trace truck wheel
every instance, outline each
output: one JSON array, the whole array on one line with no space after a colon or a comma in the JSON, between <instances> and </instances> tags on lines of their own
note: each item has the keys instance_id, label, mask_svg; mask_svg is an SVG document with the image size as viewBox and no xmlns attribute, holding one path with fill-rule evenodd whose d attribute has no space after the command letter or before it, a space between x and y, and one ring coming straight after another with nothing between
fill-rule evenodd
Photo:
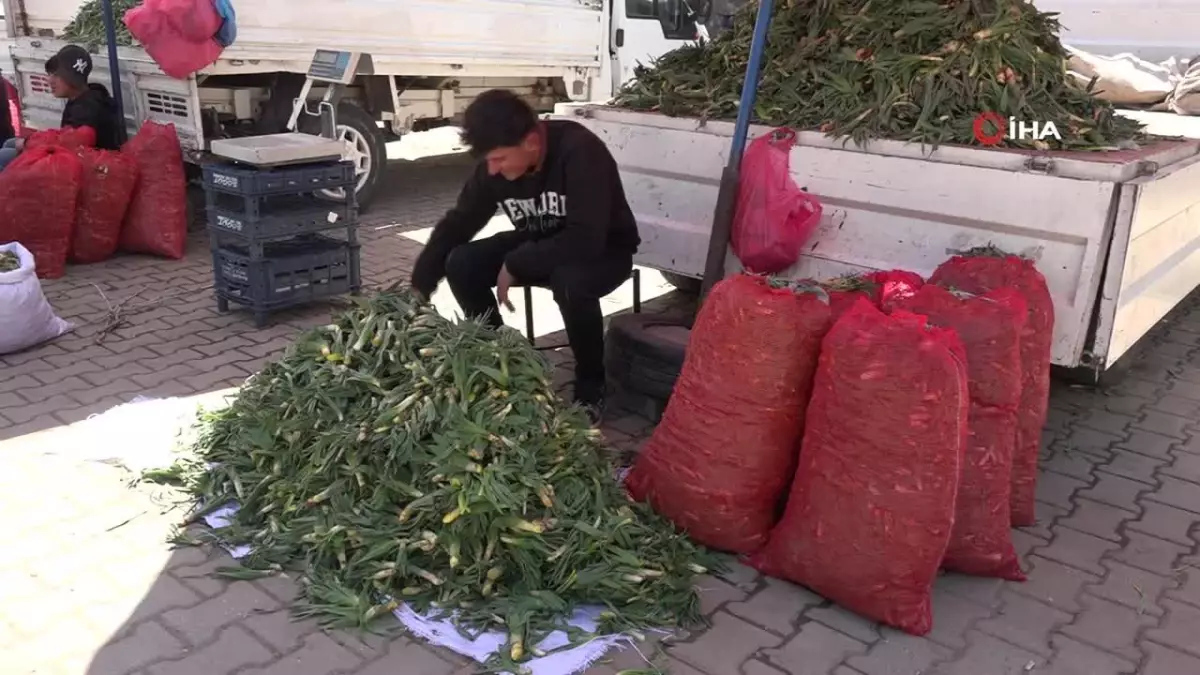
<instances>
[{"instance_id":1,"label":"truck wheel","mask_svg":"<svg viewBox=\"0 0 1200 675\"><path fill-rule=\"evenodd\" d=\"M662 271L661 273L665 280L677 290L688 295L699 296L702 285L702 280L687 276L671 272Z\"/></svg>"},{"instance_id":2,"label":"truck wheel","mask_svg":"<svg viewBox=\"0 0 1200 675\"><path fill-rule=\"evenodd\" d=\"M355 162L358 179L356 191L359 208L364 208L372 201L386 172L387 160L386 140L383 131L368 112L356 104L344 102L337 107L337 130L339 138L347 144L345 159ZM344 189L318 191L319 198L337 202L345 201ZM304 130L308 133L319 133L319 119L305 115Z\"/></svg>"},{"instance_id":3,"label":"truck wheel","mask_svg":"<svg viewBox=\"0 0 1200 675\"><path fill-rule=\"evenodd\" d=\"M605 343L605 360L608 376L622 390L664 402L669 398L683 364L686 346L690 333L690 327L685 321L658 315L627 314L613 317L610 322Z\"/></svg>"}]
</instances>

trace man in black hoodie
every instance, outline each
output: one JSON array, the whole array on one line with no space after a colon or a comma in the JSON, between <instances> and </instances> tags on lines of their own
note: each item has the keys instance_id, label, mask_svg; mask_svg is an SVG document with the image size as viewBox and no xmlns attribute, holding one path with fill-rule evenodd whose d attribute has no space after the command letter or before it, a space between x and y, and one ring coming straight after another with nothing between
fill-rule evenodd
<instances>
[{"instance_id":1,"label":"man in black hoodie","mask_svg":"<svg viewBox=\"0 0 1200 675\"><path fill-rule=\"evenodd\" d=\"M633 255L641 244L635 220L623 189L616 163L601 139L579 124L569 121L539 121L530 106L510 91L494 90L481 94L464 112L462 139L480 163L464 187L455 206L440 220L413 268L413 289L428 297L444 277L465 314L501 327L497 300L512 312L508 294L513 286L535 285L551 289L561 312L576 365L575 398L597 423L603 410L605 390L603 316L599 300L620 286L630 276ZM476 241L472 241L500 207L514 225L514 230Z\"/></svg>"},{"instance_id":2,"label":"man in black hoodie","mask_svg":"<svg viewBox=\"0 0 1200 675\"><path fill-rule=\"evenodd\" d=\"M61 127L92 127L96 134L96 147L111 150L119 149L121 140L118 134L119 122L115 104L108 91L103 85L87 82L93 67L92 60L87 51L77 45L67 45L45 63L45 71L49 77L52 92L55 97L66 100L61 120ZM6 142L0 152L0 170L4 169L23 149L24 139L16 138Z\"/></svg>"}]
</instances>

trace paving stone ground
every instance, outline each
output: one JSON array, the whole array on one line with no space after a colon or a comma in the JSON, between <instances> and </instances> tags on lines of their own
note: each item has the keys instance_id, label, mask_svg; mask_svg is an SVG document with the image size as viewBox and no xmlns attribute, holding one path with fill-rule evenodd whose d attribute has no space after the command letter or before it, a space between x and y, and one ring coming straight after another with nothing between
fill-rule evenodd
<instances>
[{"instance_id":1,"label":"paving stone ground","mask_svg":"<svg viewBox=\"0 0 1200 675\"><path fill-rule=\"evenodd\" d=\"M179 514L165 493L129 488L125 470L82 458L99 438L83 420L139 395L217 398L276 355L299 330L327 319L329 306L289 312L271 327L257 331L243 314L218 315L209 292L210 270L203 234L196 234L186 261L174 262L128 257L70 270L67 278L44 285L58 311L81 326L77 333L40 348L0 359L0 510L7 536L0 572L0 668L2 675L465 675L476 671L465 659L406 636L361 638L291 621L286 608L296 589L288 579L226 582L209 577L210 570L230 562L223 554L169 549L163 541ZM925 638L911 637L863 620L802 588L758 575L744 566L698 583L709 627L614 654L587 675L610 675L654 662L674 675L1013 675L1042 672L1057 675L1189 675L1200 670L1200 301L1190 300L1153 335L1121 381L1100 390L1055 384L1044 439L1036 525L1013 532L1030 579L1021 584L949 575L939 579L934 596L935 629ZM406 235L431 225L454 197L466 165L453 157L394 166L394 192L367 215L363 234L365 279L378 287L405 277L421 244ZM615 445L635 450L653 426L634 415L614 415L604 430ZM114 306L140 290L149 307L125 302L129 322L96 343ZM569 354L549 352L562 366L559 382L569 381ZM676 300L666 296L649 307L671 307ZM539 342L554 345L562 336L548 335Z\"/></svg>"}]
</instances>

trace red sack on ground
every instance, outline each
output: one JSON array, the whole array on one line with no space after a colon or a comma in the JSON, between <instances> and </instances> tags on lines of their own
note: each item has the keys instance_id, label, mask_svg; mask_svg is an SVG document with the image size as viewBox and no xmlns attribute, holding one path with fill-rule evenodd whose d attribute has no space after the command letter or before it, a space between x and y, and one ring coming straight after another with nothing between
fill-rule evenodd
<instances>
[{"instance_id":1,"label":"red sack on ground","mask_svg":"<svg viewBox=\"0 0 1200 675\"><path fill-rule=\"evenodd\" d=\"M86 127L68 127L35 131L26 140L25 149L29 149L43 146L54 145L73 150L81 148L93 148L96 143L96 133L94 129Z\"/></svg>"},{"instance_id":2,"label":"red sack on ground","mask_svg":"<svg viewBox=\"0 0 1200 675\"><path fill-rule=\"evenodd\" d=\"M187 191L182 152L174 125L146 121L137 134L123 146L121 152L134 161L138 175L137 186L125 218L118 248L128 252L151 254L179 260L184 256L187 231Z\"/></svg>"},{"instance_id":3,"label":"red sack on ground","mask_svg":"<svg viewBox=\"0 0 1200 675\"><path fill-rule=\"evenodd\" d=\"M794 470L808 397L822 339L831 322L824 294L814 286L801 291L774 288L761 278L738 274L717 284L704 304L692 331L684 364L663 418L625 481L632 497L647 502L695 539L714 548L740 553L752 552L765 543Z\"/></svg>"},{"instance_id":4,"label":"red sack on ground","mask_svg":"<svg viewBox=\"0 0 1200 675\"><path fill-rule=\"evenodd\" d=\"M733 251L746 269L756 273L772 274L781 272L797 261L805 244L819 223L822 213L821 202L796 185L790 174L790 153L796 139L795 131L783 128L753 140L746 151L743 160L731 238Z\"/></svg>"},{"instance_id":5,"label":"red sack on ground","mask_svg":"<svg viewBox=\"0 0 1200 675\"><path fill-rule=\"evenodd\" d=\"M961 464L961 449L966 432L968 395L963 347L953 331L926 326L926 318L901 311L886 315L861 298L833 327L824 340L807 417L799 463L783 519L772 531L769 542L749 563L764 573L799 583L864 616L921 636L931 630L931 589L950 539Z\"/></svg>"},{"instance_id":6,"label":"red sack on ground","mask_svg":"<svg viewBox=\"0 0 1200 675\"><path fill-rule=\"evenodd\" d=\"M170 16L162 8L162 3L146 3L125 12L124 21L130 32L165 73L177 79L184 79L218 60L223 50L221 46L214 38L215 30L203 39L190 39L172 21Z\"/></svg>"},{"instance_id":7,"label":"red sack on ground","mask_svg":"<svg viewBox=\"0 0 1200 675\"><path fill-rule=\"evenodd\" d=\"M0 241L20 243L34 255L38 277L50 279L63 277L70 247L81 174L80 159L67 149L56 146L43 146L26 149L0 174Z\"/></svg>"},{"instance_id":8,"label":"red sack on ground","mask_svg":"<svg viewBox=\"0 0 1200 675\"><path fill-rule=\"evenodd\" d=\"M87 148L77 151L81 162L81 183L70 256L73 261L81 263L100 262L112 256L118 248L124 219L130 204L138 178L137 164L132 158L119 152Z\"/></svg>"},{"instance_id":9,"label":"red sack on ground","mask_svg":"<svg viewBox=\"0 0 1200 675\"><path fill-rule=\"evenodd\" d=\"M929 282L978 294L1002 288L1012 288L1020 292L1027 302L1028 316L1021 342L1023 380L1022 399L1018 411L1017 448L1013 458L1011 523L1017 527L1031 526L1035 521L1035 492L1041 436L1047 413L1050 378L1050 362L1053 336L1054 308L1045 278L1036 268L1033 262L1017 256L1000 253L988 246L953 258L940 265Z\"/></svg>"},{"instance_id":10,"label":"red sack on ground","mask_svg":"<svg viewBox=\"0 0 1200 675\"><path fill-rule=\"evenodd\" d=\"M867 298L877 307L883 307L885 302L898 298L910 296L924 285L924 280L916 273L900 270L893 270L847 275L822 283L830 296L830 304L834 321L839 318L856 303L858 298Z\"/></svg>"},{"instance_id":11,"label":"red sack on ground","mask_svg":"<svg viewBox=\"0 0 1200 675\"><path fill-rule=\"evenodd\" d=\"M955 330L966 349L970 399L969 434L963 465L954 526L943 566L947 570L981 576L991 576L1013 581L1026 580L1011 538L1010 503L1013 453L1016 447L1017 412L1022 392L1020 341L1027 315L1027 305L1021 293L1011 289L998 289L983 295L958 294L930 284L912 296L888 304L894 309L906 310L926 317L932 325Z\"/></svg>"}]
</instances>

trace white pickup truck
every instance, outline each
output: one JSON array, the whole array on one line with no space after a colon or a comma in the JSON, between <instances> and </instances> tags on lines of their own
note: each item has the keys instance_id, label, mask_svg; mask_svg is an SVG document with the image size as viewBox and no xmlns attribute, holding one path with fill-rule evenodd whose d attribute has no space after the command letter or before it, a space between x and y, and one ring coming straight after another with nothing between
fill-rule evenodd
<instances>
[{"instance_id":1,"label":"white pickup truck","mask_svg":"<svg viewBox=\"0 0 1200 675\"><path fill-rule=\"evenodd\" d=\"M195 160L213 138L283 132L316 48L370 54L375 74L358 77L338 111L339 132L360 167L359 202L369 202L382 177L388 137L453 121L480 91L500 87L521 92L537 109L550 111L556 102L606 100L617 85L631 77L633 67L696 37L698 14L683 0L338 0L234 0L239 36L216 63L184 81L166 77L141 48L119 48L122 95L129 129L136 130L145 119L173 123ZM1 0L8 41L0 41L0 68L19 90L25 124L33 128L57 127L63 103L51 97L43 63L64 44L58 37L77 12L83 0ZM94 55L93 80L111 87L106 49ZM314 87L309 96L314 100L324 95L322 87Z\"/></svg>"},{"instance_id":2,"label":"white pickup truck","mask_svg":"<svg viewBox=\"0 0 1200 675\"><path fill-rule=\"evenodd\" d=\"M1162 140L1137 151L1109 153L1039 153L954 146L933 151L901 142L875 141L862 148L813 132L802 132L790 158L794 182L822 199L826 213L804 256L789 272L790 276L824 278L858 270L903 268L927 275L954 251L989 244L1036 257L1055 299L1054 363L1100 375L1200 283L1200 140L1200 120L1161 113L1138 113L1152 132L1163 126L1193 139ZM603 137L616 158L644 240L636 263L660 270L677 285L702 276L720 178L730 147L733 124L634 112L594 104L562 104L557 113L579 121ZM1133 0L1035 0L1045 11L1059 11L1071 44L1102 55L1131 50L1147 59L1200 55L1200 42L1191 28L1200 24L1200 2L1155 2L1153 9ZM751 127L752 138L770 129ZM738 264L729 254L727 271Z\"/></svg>"}]
</instances>

